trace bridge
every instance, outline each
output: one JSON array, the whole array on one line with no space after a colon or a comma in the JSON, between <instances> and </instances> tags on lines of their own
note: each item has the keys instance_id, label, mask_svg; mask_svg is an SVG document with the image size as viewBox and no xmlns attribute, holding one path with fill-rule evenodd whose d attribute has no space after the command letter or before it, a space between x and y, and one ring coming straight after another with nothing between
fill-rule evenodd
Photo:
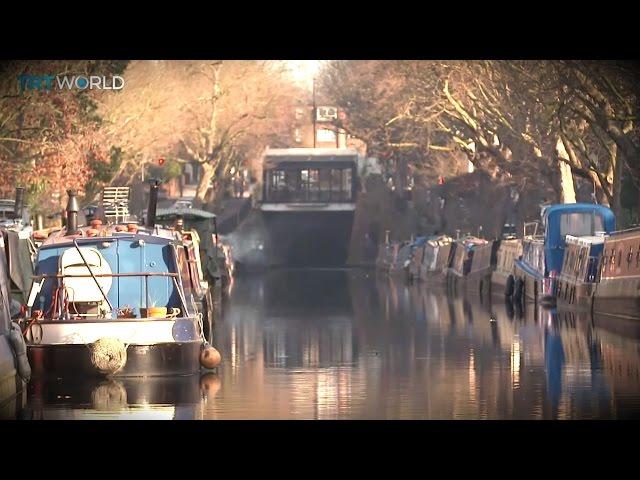
<instances>
[{"instance_id":1,"label":"bridge","mask_svg":"<svg viewBox=\"0 0 640 480\"><path fill-rule=\"evenodd\" d=\"M264 262L271 266L306 266L323 267L344 265L348 256L349 244L356 206L358 166L358 152L352 149L306 148L290 148L286 149L267 149L263 158L263 176L262 189L256 197L258 220L253 218L253 223L261 232L262 242L255 242L250 248L261 248L260 256L254 252L246 258L246 263L250 265L251 259ZM239 241L243 229L239 230L236 236ZM245 259L237 258L242 263Z\"/></svg>"}]
</instances>

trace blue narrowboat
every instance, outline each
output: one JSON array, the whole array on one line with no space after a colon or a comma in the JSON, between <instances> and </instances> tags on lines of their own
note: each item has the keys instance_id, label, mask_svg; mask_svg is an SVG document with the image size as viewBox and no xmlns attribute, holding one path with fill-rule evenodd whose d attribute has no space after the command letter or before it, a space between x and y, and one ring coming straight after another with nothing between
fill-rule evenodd
<instances>
[{"instance_id":1,"label":"blue narrowboat","mask_svg":"<svg viewBox=\"0 0 640 480\"><path fill-rule=\"evenodd\" d=\"M559 204L543 207L541 217L544 234L527 236L523 239L523 250L522 257L515 262L515 284L513 296L515 301L522 301L528 299L538 302L554 304L556 297L556 280L560 273L564 262L567 235L578 237L605 235L615 230L615 218L613 212L608 208L601 205L585 203L574 203L570 204Z\"/></svg>"},{"instance_id":2,"label":"blue narrowboat","mask_svg":"<svg viewBox=\"0 0 640 480\"><path fill-rule=\"evenodd\" d=\"M29 314L22 322L22 330L27 342L27 353L35 376L53 374L62 376L66 373L93 375L143 376L192 374L200 370L201 356L211 337L211 317L203 315L199 299L203 296L201 276L198 272L198 249L192 238L186 239L180 228L164 228L155 224L156 217L157 185L152 186L151 202L145 226L134 223L103 223L98 219L92 220L90 226L77 227L77 202L73 191L69 191L66 228L49 236L40 246L35 264L34 279L27 303Z\"/></svg>"}]
</instances>

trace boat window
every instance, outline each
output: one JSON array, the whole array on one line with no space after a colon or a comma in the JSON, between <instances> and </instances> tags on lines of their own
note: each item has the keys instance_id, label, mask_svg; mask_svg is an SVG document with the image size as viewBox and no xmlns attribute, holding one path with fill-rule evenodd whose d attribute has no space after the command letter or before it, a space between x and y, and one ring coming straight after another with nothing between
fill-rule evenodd
<instances>
[{"instance_id":1,"label":"boat window","mask_svg":"<svg viewBox=\"0 0 640 480\"><path fill-rule=\"evenodd\" d=\"M602 216L594 213L595 212L577 212L575 213L566 213L561 215L560 220L560 231L562 236L570 235L577 236L595 235L595 231L604 231L604 224Z\"/></svg>"}]
</instances>

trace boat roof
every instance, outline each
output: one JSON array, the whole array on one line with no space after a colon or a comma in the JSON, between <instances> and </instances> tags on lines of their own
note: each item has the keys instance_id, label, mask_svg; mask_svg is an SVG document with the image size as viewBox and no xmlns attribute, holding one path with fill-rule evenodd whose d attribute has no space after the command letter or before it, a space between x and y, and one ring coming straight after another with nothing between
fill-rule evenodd
<instances>
[{"instance_id":1,"label":"boat roof","mask_svg":"<svg viewBox=\"0 0 640 480\"><path fill-rule=\"evenodd\" d=\"M53 232L45 239L40 248L45 248L53 246L62 246L67 244L72 245L75 238L83 240L83 242L92 240L101 241L99 240L129 239L133 241L140 240L149 241L153 243L170 243L174 241L179 240L175 231L169 229L157 227L152 230L142 225L136 225L137 229L136 233L127 231L116 231L116 227L124 224L111 224L98 227L100 232L97 236L89 236L88 231L93 228L89 226L78 227L79 234L73 235L66 235L66 228Z\"/></svg>"},{"instance_id":2,"label":"boat roof","mask_svg":"<svg viewBox=\"0 0 640 480\"><path fill-rule=\"evenodd\" d=\"M575 213L595 211L604 215L613 215L612 211L607 207L602 205L590 203L569 203L565 204L556 204L545 207L544 215L548 217L558 213Z\"/></svg>"},{"instance_id":3,"label":"boat roof","mask_svg":"<svg viewBox=\"0 0 640 480\"><path fill-rule=\"evenodd\" d=\"M201 219L203 220L216 218L216 215L210 212L201 209L195 208L185 208L174 207L170 208L158 208L156 212L156 219L164 218L166 217L171 218L175 218L180 217L184 219Z\"/></svg>"}]
</instances>

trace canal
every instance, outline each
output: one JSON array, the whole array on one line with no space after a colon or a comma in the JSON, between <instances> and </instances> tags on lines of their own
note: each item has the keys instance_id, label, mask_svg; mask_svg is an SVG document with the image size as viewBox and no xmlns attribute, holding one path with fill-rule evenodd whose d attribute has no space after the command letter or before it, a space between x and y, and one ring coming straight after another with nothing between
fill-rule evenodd
<instances>
[{"instance_id":1,"label":"canal","mask_svg":"<svg viewBox=\"0 0 640 480\"><path fill-rule=\"evenodd\" d=\"M500 298L486 299L447 296L445 291L393 281L370 270L277 270L236 278L222 307L223 314L216 327L216 343L224 358L218 373L194 377L102 380L60 379L31 382L25 407L19 417L25 419L98 419L102 418L181 419L586 419L637 418L640 411L640 325L614 319L593 319L587 316L552 312L529 305L522 311L513 311Z\"/></svg>"}]
</instances>

